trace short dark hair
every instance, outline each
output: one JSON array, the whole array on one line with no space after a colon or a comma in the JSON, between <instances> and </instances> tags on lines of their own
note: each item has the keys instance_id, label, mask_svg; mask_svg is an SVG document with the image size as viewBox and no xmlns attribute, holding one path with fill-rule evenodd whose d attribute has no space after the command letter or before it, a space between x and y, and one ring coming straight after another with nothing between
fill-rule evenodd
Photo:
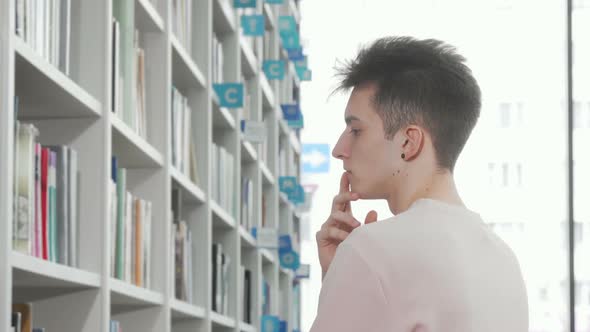
<instances>
[{"instance_id":1,"label":"short dark hair","mask_svg":"<svg viewBox=\"0 0 590 332\"><path fill-rule=\"evenodd\" d=\"M481 105L481 94L480 89L470 70L465 64L466 59L457 53L454 47L436 39L419 40L411 37L385 37L375 41L367 47L362 48L355 59L347 62L337 69L337 73L342 79L336 90L345 90L366 84L375 84L376 88L373 103L383 122L386 138L391 139L403 126L415 124L425 127L432 137L437 159L438 167L453 170L459 156L479 117Z\"/></svg>"}]
</instances>

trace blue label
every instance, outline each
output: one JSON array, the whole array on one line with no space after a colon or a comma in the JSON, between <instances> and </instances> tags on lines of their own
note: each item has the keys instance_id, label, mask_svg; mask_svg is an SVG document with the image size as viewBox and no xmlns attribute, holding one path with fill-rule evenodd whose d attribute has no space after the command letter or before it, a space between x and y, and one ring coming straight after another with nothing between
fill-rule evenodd
<instances>
[{"instance_id":1,"label":"blue label","mask_svg":"<svg viewBox=\"0 0 590 332\"><path fill-rule=\"evenodd\" d=\"M251 36L263 36L265 31L265 21L263 15L242 15L241 18L241 25L244 31L244 35Z\"/></svg>"},{"instance_id":2,"label":"blue label","mask_svg":"<svg viewBox=\"0 0 590 332\"><path fill-rule=\"evenodd\" d=\"M296 67L297 74L300 80L303 81L311 81L312 77L312 73L310 69L300 67Z\"/></svg>"},{"instance_id":3,"label":"blue label","mask_svg":"<svg viewBox=\"0 0 590 332\"><path fill-rule=\"evenodd\" d=\"M300 46L299 48L289 49L287 49L288 55L289 60L294 61L304 60L303 50Z\"/></svg>"},{"instance_id":4,"label":"blue label","mask_svg":"<svg viewBox=\"0 0 590 332\"><path fill-rule=\"evenodd\" d=\"M281 108L283 113L283 118L287 121L293 121L298 120L302 118L302 115L299 104L281 104Z\"/></svg>"},{"instance_id":5,"label":"blue label","mask_svg":"<svg viewBox=\"0 0 590 332\"><path fill-rule=\"evenodd\" d=\"M302 148L301 159L302 173L328 173L330 168L330 164L331 150L329 144L303 144Z\"/></svg>"},{"instance_id":6,"label":"blue label","mask_svg":"<svg viewBox=\"0 0 590 332\"><path fill-rule=\"evenodd\" d=\"M242 83L226 83L222 84L213 84L214 90L219 98L220 103L220 107L229 108L239 108L243 106L243 93L244 87Z\"/></svg>"},{"instance_id":7,"label":"blue label","mask_svg":"<svg viewBox=\"0 0 590 332\"><path fill-rule=\"evenodd\" d=\"M285 235L281 235L279 238L279 252L285 252L292 251L292 247L291 236L287 234Z\"/></svg>"},{"instance_id":8,"label":"blue label","mask_svg":"<svg viewBox=\"0 0 590 332\"><path fill-rule=\"evenodd\" d=\"M283 252L279 252L279 257L280 263L283 268L294 270L294 271L298 269L300 265L299 256L295 251L291 250L292 251Z\"/></svg>"},{"instance_id":9,"label":"blue label","mask_svg":"<svg viewBox=\"0 0 590 332\"><path fill-rule=\"evenodd\" d=\"M287 332L287 322L283 320L280 321L279 332Z\"/></svg>"},{"instance_id":10,"label":"blue label","mask_svg":"<svg viewBox=\"0 0 590 332\"><path fill-rule=\"evenodd\" d=\"M266 3L273 4L283 4L284 2L284 0L265 0Z\"/></svg>"},{"instance_id":11,"label":"blue label","mask_svg":"<svg viewBox=\"0 0 590 332\"><path fill-rule=\"evenodd\" d=\"M256 8L256 0L234 0L234 7L237 8Z\"/></svg>"},{"instance_id":12,"label":"blue label","mask_svg":"<svg viewBox=\"0 0 590 332\"><path fill-rule=\"evenodd\" d=\"M279 179L279 185L280 191L285 193L287 194L296 190L297 186L297 178L294 176L280 176Z\"/></svg>"},{"instance_id":13,"label":"blue label","mask_svg":"<svg viewBox=\"0 0 590 332\"><path fill-rule=\"evenodd\" d=\"M261 332L279 332L280 325L279 318L275 316L267 315L263 315L261 318Z\"/></svg>"},{"instance_id":14,"label":"blue label","mask_svg":"<svg viewBox=\"0 0 590 332\"><path fill-rule=\"evenodd\" d=\"M295 129L300 129L304 127L304 122L303 115L301 114L299 119L293 120L288 120L287 123L290 128Z\"/></svg>"},{"instance_id":15,"label":"blue label","mask_svg":"<svg viewBox=\"0 0 590 332\"><path fill-rule=\"evenodd\" d=\"M288 199L293 203L296 205L305 203L305 193L304 189L301 185L297 185L296 189L292 192L288 193Z\"/></svg>"},{"instance_id":16,"label":"blue label","mask_svg":"<svg viewBox=\"0 0 590 332\"><path fill-rule=\"evenodd\" d=\"M296 69L301 68L309 69L308 68L308 57L305 55L303 55L300 59L292 60L294 64Z\"/></svg>"},{"instance_id":17,"label":"blue label","mask_svg":"<svg viewBox=\"0 0 590 332\"><path fill-rule=\"evenodd\" d=\"M281 33L281 37L283 48L288 49L296 49L301 47L300 42L299 34L295 31L291 32L289 32Z\"/></svg>"},{"instance_id":18,"label":"blue label","mask_svg":"<svg viewBox=\"0 0 590 332\"><path fill-rule=\"evenodd\" d=\"M285 61L281 60L264 60L263 65L263 70L266 76L270 80L282 80L285 75L285 69L286 65Z\"/></svg>"},{"instance_id":19,"label":"blue label","mask_svg":"<svg viewBox=\"0 0 590 332\"><path fill-rule=\"evenodd\" d=\"M295 33L297 33L297 25L294 16L290 16L282 15L284 16L279 16L279 32L281 36L290 34Z\"/></svg>"}]
</instances>

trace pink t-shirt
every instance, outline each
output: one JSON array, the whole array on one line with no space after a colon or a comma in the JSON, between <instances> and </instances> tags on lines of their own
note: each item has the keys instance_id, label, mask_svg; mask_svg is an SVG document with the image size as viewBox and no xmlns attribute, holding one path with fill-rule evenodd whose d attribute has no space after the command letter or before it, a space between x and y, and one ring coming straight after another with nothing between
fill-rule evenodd
<instances>
[{"instance_id":1,"label":"pink t-shirt","mask_svg":"<svg viewBox=\"0 0 590 332\"><path fill-rule=\"evenodd\" d=\"M406 211L393 218L357 228L339 247L323 281L317 315L310 332L528 332L528 307L526 290L518 261L510 248L484 223L479 215L464 208L429 199L419 199Z\"/></svg>"}]
</instances>

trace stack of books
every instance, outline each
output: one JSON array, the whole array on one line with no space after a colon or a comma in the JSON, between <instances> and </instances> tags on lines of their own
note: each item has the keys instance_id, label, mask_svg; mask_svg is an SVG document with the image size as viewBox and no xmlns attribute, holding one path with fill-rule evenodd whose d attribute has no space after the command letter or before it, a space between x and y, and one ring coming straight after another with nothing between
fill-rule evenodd
<instances>
[{"instance_id":1,"label":"stack of books","mask_svg":"<svg viewBox=\"0 0 590 332\"><path fill-rule=\"evenodd\" d=\"M71 23L71 5L70 0L49 0L45 1L27 0L15 0L15 33L25 41L36 53L44 58L50 63L56 67L66 75L70 73L69 63Z\"/></svg>"},{"instance_id":2,"label":"stack of books","mask_svg":"<svg viewBox=\"0 0 590 332\"><path fill-rule=\"evenodd\" d=\"M79 182L78 158L77 151L65 145L43 146L37 141L39 134L38 130L34 125L17 121L15 135L14 182L13 247L16 251L54 262L75 267L78 266Z\"/></svg>"},{"instance_id":3,"label":"stack of books","mask_svg":"<svg viewBox=\"0 0 590 332\"><path fill-rule=\"evenodd\" d=\"M150 288L151 282L150 274L151 264L151 236L152 214L152 203L137 197L127 190L127 169L117 167L117 158L113 156L112 161L111 194L110 203L111 242L111 265L112 277L134 284L140 287Z\"/></svg>"},{"instance_id":4,"label":"stack of books","mask_svg":"<svg viewBox=\"0 0 590 332\"><path fill-rule=\"evenodd\" d=\"M223 246L219 243L213 243L212 248L212 309L216 312L223 315L229 315L229 268L231 260L229 256L223 252Z\"/></svg>"}]
</instances>

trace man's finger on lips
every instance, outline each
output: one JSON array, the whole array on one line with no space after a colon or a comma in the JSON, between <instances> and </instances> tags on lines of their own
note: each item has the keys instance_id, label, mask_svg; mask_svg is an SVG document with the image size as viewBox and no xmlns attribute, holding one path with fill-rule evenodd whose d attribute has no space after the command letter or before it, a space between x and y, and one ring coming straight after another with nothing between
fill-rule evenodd
<instances>
[{"instance_id":1,"label":"man's finger on lips","mask_svg":"<svg viewBox=\"0 0 590 332\"><path fill-rule=\"evenodd\" d=\"M333 200L332 212L333 211L346 211L349 206L351 201L355 201L359 199L360 197L358 193L347 192L336 195Z\"/></svg>"},{"instance_id":2,"label":"man's finger on lips","mask_svg":"<svg viewBox=\"0 0 590 332\"><path fill-rule=\"evenodd\" d=\"M340 182L340 188L339 193L349 192L350 190L350 184L347 172L344 172L341 177Z\"/></svg>"},{"instance_id":3,"label":"man's finger on lips","mask_svg":"<svg viewBox=\"0 0 590 332\"><path fill-rule=\"evenodd\" d=\"M354 229L355 228L361 225L361 223L357 220L350 214L340 211L336 211L332 213L331 218L338 222L339 225L343 225L348 226Z\"/></svg>"}]
</instances>

